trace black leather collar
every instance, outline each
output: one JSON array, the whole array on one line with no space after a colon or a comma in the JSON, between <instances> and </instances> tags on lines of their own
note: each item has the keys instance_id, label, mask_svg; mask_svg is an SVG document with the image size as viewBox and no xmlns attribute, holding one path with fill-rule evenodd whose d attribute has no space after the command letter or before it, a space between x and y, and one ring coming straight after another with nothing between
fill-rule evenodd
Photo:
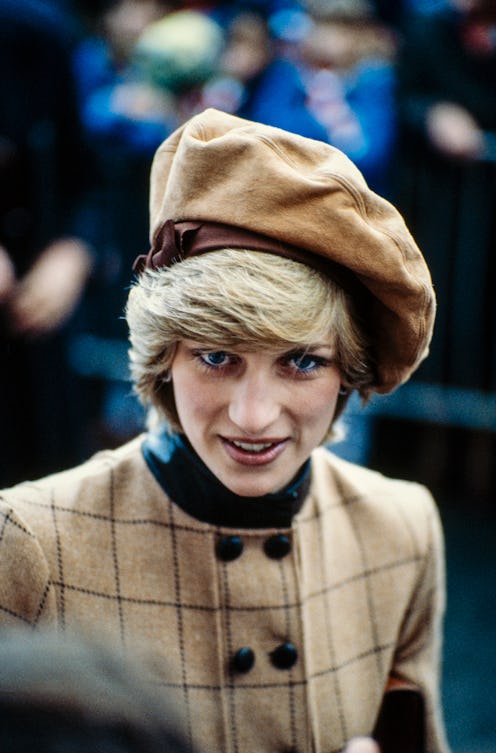
<instances>
[{"instance_id":1,"label":"black leather collar","mask_svg":"<svg viewBox=\"0 0 496 753\"><path fill-rule=\"evenodd\" d=\"M143 455L148 466L165 493L188 514L201 521L221 526L239 528L285 528L290 526L293 516L299 511L308 492L310 484L310 459L305 463L292 480L282 491L260 497L240 497L222 485L201 460L193 449L184 435L170 434L164 430L160 432L148 434L142 446Z\"/></svg>"}]
</instances>

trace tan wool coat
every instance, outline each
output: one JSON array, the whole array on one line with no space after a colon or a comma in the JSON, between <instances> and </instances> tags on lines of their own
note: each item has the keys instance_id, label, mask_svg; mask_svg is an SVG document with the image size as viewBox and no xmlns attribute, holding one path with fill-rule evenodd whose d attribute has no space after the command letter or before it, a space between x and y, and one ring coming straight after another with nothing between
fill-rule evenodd
<instances>
[{"instance_id":1,"label":"tan wool coat","mask_svg":"<svg viewBox=\"0 0 496 753\"><path fill-rule=\"evenodd\" d=\"M110 635L115 643L131 650L141 645L152 652L158 684L174 694L184 710L187 733L202 753L336 753L351 736L371 733L389 676L412 681L421 688L426 699L429 753L446 751L440 720L437 671L443 596L443 550L438 514L427 490L415 484L391 480L341 460L322 447L313 452L311 490L289 529L228 529L195 520L168 498L144 462L140 437L117 450L100 453L80 467L0 493L0 619L3 624L40 626L54 624L65 630L87 624ZM290 552L277 559L267 556L264 544L271 536L283 533L290 539ZM219 542L236 534L245 545L240 556L229 561L219 557ZM254 665L242 673L233 666L233 658L243 646L253 650ZM294 648L292 667L277 667L275 649L290 642Z\"/></svg>"}]
</instances>

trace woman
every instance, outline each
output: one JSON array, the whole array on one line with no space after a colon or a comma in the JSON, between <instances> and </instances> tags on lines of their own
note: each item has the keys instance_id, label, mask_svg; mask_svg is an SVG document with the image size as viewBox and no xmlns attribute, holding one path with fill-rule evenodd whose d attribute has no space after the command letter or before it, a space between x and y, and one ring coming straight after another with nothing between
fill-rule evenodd
<instances>
[{"instance_id":1,"label":"woman","mask_svg":"<svg viewBox=\"0 0 496 753\"><path fill-rule=\"evenodd\" d=\"M153 651L157 682L173 691L184 708L188 737L204 751L339 751L352 738L382 728L378 718L386 688L417 688L425 706L426 751L446 751L437 692L440 624L443 605L442 543L438 517L429 493L419 485L386 479L374 472L343 462L322 446L354 388L366 399L372 391L387 392L405 381L426 354L434 317L434 299L427 266L395 208L369 190L360 173L344 155L328 145L208 109L181 127L158 149L151 175L151 251L135 263L138 276L128 302L132 370L138 395L152 410L150 432L116 451L101 453L81 467L4 492L0 604L5 621L60 625L64 630L85 624L104 630L132 651L142 644Z\"/></svg>"}]
</instances>

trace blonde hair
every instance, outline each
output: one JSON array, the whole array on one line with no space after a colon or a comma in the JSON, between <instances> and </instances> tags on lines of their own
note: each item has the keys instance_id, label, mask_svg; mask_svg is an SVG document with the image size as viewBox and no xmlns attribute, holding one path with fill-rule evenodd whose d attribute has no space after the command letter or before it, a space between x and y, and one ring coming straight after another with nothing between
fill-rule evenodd
<instances>
[{"instance_id":1,"label":"blonde hair","mask_svg":"<svg viewBox=\"0 0 496 753\"><path fill-rule=\"evenodd\" d=\"M358 324L352 301L334 281L305 265L273 254L247 250L223 249L190 258L171 267L145 271L130 290L126 312L130 333L130 365L135 389L143 405L155 408L161 419L166 418L172 429L181 430L174 402L172 385L166 380L180 339L192 339L216 348L241 348L245 351L256 351L261 349L313 345L328 341L335 350L337 364L341 372L343 385L350 390L357 389L364 399L368 397L373 379L373 369L365 336Z\"/></svg>"}]
</instances>

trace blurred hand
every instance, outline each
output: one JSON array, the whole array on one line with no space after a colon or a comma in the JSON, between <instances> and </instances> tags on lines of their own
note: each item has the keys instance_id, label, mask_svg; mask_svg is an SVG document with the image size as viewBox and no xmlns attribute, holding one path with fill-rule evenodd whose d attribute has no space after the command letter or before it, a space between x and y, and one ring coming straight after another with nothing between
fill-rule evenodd
<instances>
[{"instance_id":1,"label":"blurred hand","mask_svg":"<svg viewBox=\"0 0 496 753\"><path fill-rule=\"evenodd\" d=\"M361 737L359 738L354 738L348 743L342 753L380 753L379 747L375 741L370 738ZM402 753L399 750L398 753Z\"/></svg>"},{"instance_id":2,"label":"blurred hand","mask_svg":"<svg viewBox=\"0 0 496 753\"><path fill-rule=\"evenodd\" d=\"M468 111L459 105L451 103L439 103L431 108L427 117L427 132L432 145L441 152L449 156L462 159L476 159L481 156L484 150L484 136L476 121Z\"/></svg>"},{"instance_id":3,"label":"blurred hand","mask_svg":"<svg viewBox=\"0 0 496 753\"><path fill-rule=\"evenodd\" d=\"M0 245L0 304L4 303L10 295L11 295L15 285L15 273L13 264L5 248Z\"/></svg>"},{"instance_id":4,"label":"blurred hand","mask_svg":"<svg viewBox=\"0 0 496 753\"><path fill-rule=\"evenodd\" d=\"M28 272L14 288L7 302L7 307L10 329L14 334L36 337L55 330L62 326L72 313L79 301L91 268L91 256L84 244L74 239L63 239L53 243L45 249Z\"/></svg>"}]
</instances>

